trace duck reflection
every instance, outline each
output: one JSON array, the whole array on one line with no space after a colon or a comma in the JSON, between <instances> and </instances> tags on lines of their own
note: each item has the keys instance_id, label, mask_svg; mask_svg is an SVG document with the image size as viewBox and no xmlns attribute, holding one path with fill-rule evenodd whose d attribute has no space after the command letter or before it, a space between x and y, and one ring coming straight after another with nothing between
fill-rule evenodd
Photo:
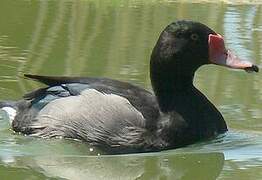
<instances>
[{"instance_id":1,"label":"duck reflection","mask_svg":"<svg viewBox=\"0 0 262 180\"><path fill-rule=\"evenodd\" d=\"M66 179L83 180L117 180L115 179L126 180L132 179L141 180L156 180L161 179L165 180L188 179L202 180L204 179L208 180L215 179L219 176L224 164L224 153L192 153L178 154L171 152L167 153L159 153L132 155L108 156L85 156L81 157L52 155L48 156L25 157L18 158L16 162L18 166L21 162L25 167L25 164L36 172L45 174L48 177L53 177Z\"/></svg>"}]
</instances>

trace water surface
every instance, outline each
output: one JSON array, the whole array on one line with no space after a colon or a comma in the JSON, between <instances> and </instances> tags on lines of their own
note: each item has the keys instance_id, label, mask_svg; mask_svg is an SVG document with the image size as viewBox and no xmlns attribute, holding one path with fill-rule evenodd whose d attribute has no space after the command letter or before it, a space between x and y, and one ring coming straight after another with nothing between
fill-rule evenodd
<instances>
[{"instance_id":1,"label":"water surface","mask_svg":"<svg viewBox=\"0 0 262 180\"><path fill-rule=\"evenodd\" d=\"M163 0L137 1L116 0L110 1L103 0L67 1L9 1L5 0L0 2L0 99L18 99L26 92L43 85L21 78L24 73L51 75L97 76L108 77L133 83L151 89L148 70L150 53L162 29L171 22L180 19L191 19L203 22L224 36L228 47L244 58L248 59L261 66L262 60L262 3L255 1L239 3L241 1L218 1L214 2L198 1L167 1ZM184 148L156 153L111 156L98 154L96 150L83 143L71 140L60 139L46 140L33 138L13 133L10 129L7 118L1 112L0 127L0 179L9 179L122 179L200 179L262 179L262 74L248 74L244 72L213 66L204 66L196 74L195 85L220 109L228 124L230 129L228 133L213 140L192 145Z\"/></svg>"}]
</instances>

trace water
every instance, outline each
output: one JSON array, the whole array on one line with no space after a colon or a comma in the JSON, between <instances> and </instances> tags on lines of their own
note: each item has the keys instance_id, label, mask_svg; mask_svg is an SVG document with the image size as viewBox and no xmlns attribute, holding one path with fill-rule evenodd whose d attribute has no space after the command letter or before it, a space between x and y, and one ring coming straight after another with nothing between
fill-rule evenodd
<instances>
[{"instance_id":1,"label":"water","mask_svg":"<svg viewBox=\"0 0 262 180\"><path fill-rule=\"evenodd\" d=\"M191 19L203 22L224 36L228 47L241 56L261 66L262 58L262 1L256 1L223 1L193 1L171 1L163 0L137 1L116 0L112 1L102 0L86 0L84 1L1 1L0 14L0 99L18 99L26 92L43 85L21 78L24 73L52 75L101 76L127 81L141 86L150 89L150 82L148 74L150 53L162 29L171 22L178 19ZM219 109L225 118L230 128L228 133L214 140L198 143L184 148L156 153L150 153L112 156L106 155L98 155L96 150L81 142L63 139L46 140L33 138L13 133L9 128L8 120L2 112L0 122L0 179L106 179L136 179L140 180L155 179L238 179L242 180L255 179L262 179L262 84L262 74L253 74L212 66L201 68L197 73L195 84Z\"/></svg>"}]
</instances>

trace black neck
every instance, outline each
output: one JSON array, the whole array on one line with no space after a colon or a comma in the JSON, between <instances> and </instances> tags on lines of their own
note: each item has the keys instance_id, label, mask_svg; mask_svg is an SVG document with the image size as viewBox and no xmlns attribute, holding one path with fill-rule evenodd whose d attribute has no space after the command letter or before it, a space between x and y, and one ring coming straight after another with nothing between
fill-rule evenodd
<instances>
[{"instance_id":1,"label":"black neck","mask_svg":"<svg viewBox=\"0 0 262 180\"><path fill-rule=\"evenodd\" d=\"M193 85L194 71L190 72L186 72L189 70L185 68L180 68L179 69L179 65L175 66L166 66L162 63L163 64L158 64L157 61L153 62L152 60L151 62L151 69L150 73L151 79L151 83L159 104L160 109L164 112L168 112L174 110L174 102L176 101L176 97L181 95L179 94L191 93L189 92L193 90ZM178 67L178 68L174 68L174 67Z\"/></svg>"},{"instance_id":2,"label":"black neck","mask_svg":"<svg viewBox=\"0 0 262 180\"><path fill-rule=\"evenodd\" d=\"M227 130L223 117L213 104L197 89L193 85L194 69L184 68L180 66L161 66L158 62L151 59L151 81L160 109L168 117L168 121L161 122L165 124L162 129L161 133L165 134L168 142L175 145L179 144L183 144L183 142L177 142L177 141L181 135L183 140L188 143L194 142L194 141L213 136L217 133L223 132Z\"/></svg>"}]
</instances>

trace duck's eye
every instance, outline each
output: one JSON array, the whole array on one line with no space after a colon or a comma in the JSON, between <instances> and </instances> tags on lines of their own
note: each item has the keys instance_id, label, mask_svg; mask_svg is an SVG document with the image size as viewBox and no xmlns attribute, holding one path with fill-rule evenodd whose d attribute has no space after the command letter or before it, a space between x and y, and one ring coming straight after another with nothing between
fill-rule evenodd
<instances>
[{"instance_id":1,"label":"duck's eye","mask_svg":"<svg viewBox=\"0 0 262 180\"><path fill-rule=\"evenodd\" d=\"M194 34L196 33L192 34L191 34L190 38L195 41L198 40L199 37L198 34Z\"/></svg>"}]
</instances>

